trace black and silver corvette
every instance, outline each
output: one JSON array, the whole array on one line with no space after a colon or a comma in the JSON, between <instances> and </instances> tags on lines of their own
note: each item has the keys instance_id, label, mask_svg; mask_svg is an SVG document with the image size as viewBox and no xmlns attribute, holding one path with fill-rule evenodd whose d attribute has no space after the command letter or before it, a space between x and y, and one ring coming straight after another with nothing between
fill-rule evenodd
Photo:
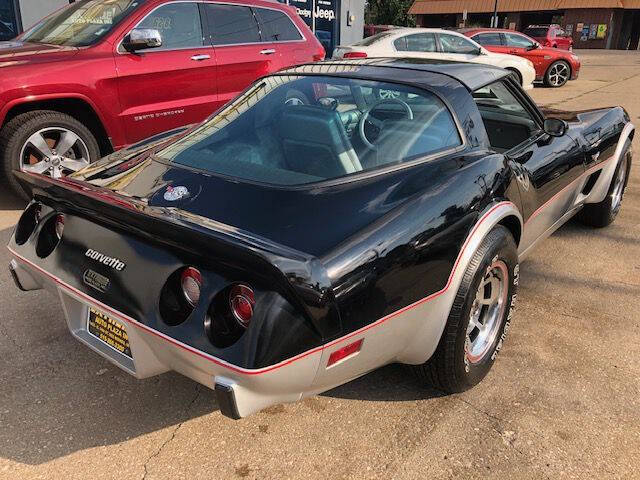
<instances>
[{"instance_id":1,"label":"black and silver corvette","mask_svg":"<svg viewBox=\"0 0 640 480\"><path fill-rule=\"evenodd\" d=\"M502 345L512 319L519 274L519 262L539 241L577 213L585 224L605 227L619 211L631 163L631 140L635 129L620 107L578 112L541 112L506 71L480 65L377 59L357 62L342 61L300 66L262 79L202 124L159 136L115 154L67 178L56 180L33 174L17 174L34 198L20 219L8 246L13 257L10 267L18 287L26 291L46 287L60 297L73 336L139 379L173 369L217 391L221 412L238 419L273 404L293 401L322 392L393 361L413 365L420 379L448 392L463 391L485 377Z\"/></svg>"}]
</instances>

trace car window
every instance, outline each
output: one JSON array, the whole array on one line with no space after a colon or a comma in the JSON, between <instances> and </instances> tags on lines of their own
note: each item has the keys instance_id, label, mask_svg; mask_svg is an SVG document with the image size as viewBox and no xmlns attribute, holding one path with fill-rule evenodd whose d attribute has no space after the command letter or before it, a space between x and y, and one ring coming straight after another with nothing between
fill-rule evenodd
<instances>
[{"instance_id":1,"label":"car window","mask_svg":"<svg viewBox=\"0 0 640 480\"><path fill-rule=\"evenodd\" d=\"M511 91L502 79L473 92L473 97L482 117L491 145L498 150L506 151L529 139L539 128L538 123L530 112Z\"/></svg>"},{"instance_id":2,"label":"car window","mask_svg":"<svg viewBox=\"0 0 640 480\"><path fill-rule=\"evenodd\" d=\"M253 8L258 18L263 41L267 42L290 41L301 40L302 36L297 28L289 17L283 12L271 9Z\"/></svg>"},{"instance_id":3,"label":"car window","mask_svg":"<svg viewBox=\"0 0 640 480\"><path fill-rule=\"evenodd\" d=\"M527 48L533 46L534 42L530 39L521 35L510 33L505 33L506 44L509 46L521 48Z\"/></svg>"},{"instance_id":4,"label":"car window","mask_svg":"<svg viewBox=\"0 0 640 480\"><path fill-rule=\"evenodd\" d=\"M565 31L563 29L559 28L556 28L553 33L558 37L565 37L567 36Z\"/></svg>"},{"instance_id":5,"label":"car window","mask_svg":"<svg viewBox=\"0 0 640 480\"><path fill-rule=\"evenodd\" d=\"M524 30L525 34L531 37L538 38L542 38L547 36L547 31L549 30L545 27L532 27Z\"/></svg>"},{"instance_id":6,"label":"car window","mask_svg":"<svg viewBox=\"0 0 640 480\"><path fill-rule=\"evenodd\" d=\"M408 162L421 160L428 155L450 150L463 144L452 114L437 96L429 92L411 87L383 82L334 77L274 75L260 81L190 133L158 152L157 156L178 164L244 180L281 185L298 185L334 179L391 166L401 166Z\"/></svg>"},{"instance_id":7,"label":"car window","mask_svg":"<svg viewBox=\"0 0 640 480\"><path fill-rule=\"evenodd\" d=\"M399 51L422 52L436 52L437 50L436 46L435 35L431 33L420 33L404 36L399 38L394 41L395 48Z\"/></svg>"},{"instance_id":8,"label":"car window","mask_svg":"<svg viewBox=\"0 0 640 480\"><path fill-rule=\"evenodd\" d=\"M497 46L501 45L501 39L499 33L483 33L475 35L471 38L475 41L481 45L486 46Z\"/></svg>"},{"instance_id":9,"label":"car window","mask_svg":"<svg viewBox=\"0 0 640 480\"><path fill-rule=\"evenodd\" d=\"M449 34L440 33L439 35L442 51L445 53L468 54L478 52L478 47L472 42L465 37Z\"/></svg>"},{"instance_id":10,"label":"car window","mask_svg":"<svg viewBox=\"0 0 640 480\"><path fill-rule=\"evenodd\" d=\"M392 31L384 31L374 35L365 38L353 44L353 45L358 46L370 46L387 38L395 35L395 32L391 30Z\"/></svg>"},{"instance_id":11,"label":"car window","mask_svg":"<svg viewBox=\"0 0 640 480\"><path fill-rule=\"evenodd\" d=\"M141 0L134 2L130 0L112 0L108 2L101 0L89 0L74 3L46 18L27 31L22 35L21 40L28 43L41 43L77 47L93 45L103 39L113 28L130 15L134 11L144 4L146 0Z\"/></svg>"},{"instance_id":12,"label":"car window","mask_svg":"<svg viewBox=\"0 0 640 480\"><path fill-rule=\"evenodd\" d=\"M162 46L153 50L166 50L201 47L204 45L202 29L199 11L197 4L190 2L186 3L172 3L166 4L152 11L137 27L155 29L160 32L162 40Z\"/></svg>"},{"instance_id":13,"label":"car window","mask_svg":"<svg viewBox=\"0 0 640 480\"><path fill-rule=\"evenodd\" d=\"M205 10L213 45L229 45L236 44L257 43L261 42L259 27L251 8L237 5L214 4L204 3Z\"/></svg>"}]
</instances>

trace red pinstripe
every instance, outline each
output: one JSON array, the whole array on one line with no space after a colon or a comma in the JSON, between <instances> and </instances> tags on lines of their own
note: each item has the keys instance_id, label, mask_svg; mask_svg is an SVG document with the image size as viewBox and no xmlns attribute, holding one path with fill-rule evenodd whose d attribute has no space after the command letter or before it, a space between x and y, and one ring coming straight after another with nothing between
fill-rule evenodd
<instances>
[{"instance_id":1,"label":"red pinstripe","mask_svg":"<svg viewBox=\"0 0 640 480\"><path fill-rule=\"evenodd\" d=\"M551 203L556 200L558 196L564 192L586 176L599 169L604 167L607 163L611 161L614 157L612 156L587 170L577 178L555 194L548 200L534 211L526 221L524 226L540 213L545 208Z\"/></svg>"},{"instance_id":2,"label":"red pinstripe","mask_svg":"<svg viewBox=\"0 0 640 480\"><path fill-rule=\"evenodd\" d=\"M455 272L468 245L477 230L490 214L500 207L513 204L507 201L503 201L490 208L475 225L465 241L455 262L446 284L443 289L398 310L358 330L324 345L312 349L297 355L277 364L259 369L245 369L233 365L181 342L173 338L159 332L91 297L83 292L64 282L8 247L9 251L16 257L52 280L57 284L70 291L101 309L120 317L126 320L136 327L171 343L189 352L229 370L245 375L254 375L266 373L283 367L308 356L328 349L351 338L380 325L397 316L409 310L432 300L445 293L451 286Z\"/></svg>"}]
</instances>

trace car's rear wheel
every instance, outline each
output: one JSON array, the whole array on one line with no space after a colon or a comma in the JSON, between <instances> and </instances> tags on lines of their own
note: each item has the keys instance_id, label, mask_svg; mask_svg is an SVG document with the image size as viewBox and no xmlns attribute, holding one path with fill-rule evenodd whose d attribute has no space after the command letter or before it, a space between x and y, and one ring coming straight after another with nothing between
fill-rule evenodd
<instances>
[{"instance_id":1,"label":"car's rear wheel","mask_svg":"<svg viewBox=\"0 0 640 480\"><path fill-rule=\"evenodd\" d=\"M71 116L59 112L40 110L22 114L15 117L0 131L0 151L2 155L3 167L7 181L14 191L24 197L27 196L13 175L13 171L22 171L42 174L57 178L77 171L100 158L100 152L98 142L88 128Z\"/></svg>"},{"instance_id":2,"label":"car's rear wheel","mask_svg":"<svg viewBox=\"0 0 640 480\"><path fill-rule=\"evenodd\" d=\"M604 200L598 203L585 205L578 215L578 219L584 224L590 226L599 228L608 226L614 221L620 211L630 171L632 156L631 143L627 140L624 147L624 153L622 158L617 166L606 196Z\"/></svg>"},{"instance_id":3,"label":"car's rear wheel","mask_svg":"<svg viewBox=\"0 0 640 480\"><path fill-rule=\"evenodd\" d=\"M571 75L571 70L569 64L566 62L561 60L555 62L550 65L545 74L544 81L546 85L555 88L560 87L566 84L569 79Z\"/></svg>"},{"instance_id":4,"label":"car's rear wheel","mask_svg":"<svg viewBox=\"0 0 640 480\"><path fill-rule=\"evenodd\" d=\"M449 393L460 392L472 387L478 383L486 376L502 346L512 318L515 302L519 271L517 249L512 235L505 227L498 225L491 230L475 253L466 270L435 353L426 363L413 367L419 379L440 390Z\"/></svg>"}]
</instances>

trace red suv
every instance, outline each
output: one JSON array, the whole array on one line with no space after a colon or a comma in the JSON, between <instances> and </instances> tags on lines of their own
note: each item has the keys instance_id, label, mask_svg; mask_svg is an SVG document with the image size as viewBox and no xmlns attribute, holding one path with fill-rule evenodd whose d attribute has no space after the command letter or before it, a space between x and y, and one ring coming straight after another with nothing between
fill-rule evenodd
<instances>
[{"instance_id":1,"label":"red suv","mask_svg":"<svg viewBox=\"0 0 640 480\"><path fill-rule=\"evenodd\" d=\"M565 32L558 24L551 24L549 25L529 25L524 31L525 34L539 42L542 46L567 50L572 50L573 46L573 38Z\"/></svg>"},{"instance_id":2,"label":"red suv","mask_svg":"<svg viewBox=\"0 0 640 480\"><path fill-rule=\"evenodd\" d=\"M0 43L0 156L8 181L15 190L21 191L11 171L17 169L60 176L82 168L107 153L164 131L200 121L231 99L259 77L291 65L324 59L325 50L292 7L267 0L199 1L141 0L86 0L73 3L48 17L13 41Z\"/></svg>"},{"instance_id":3,"label":"red suv","mask_svg":"<svg viewBox=\"0 0 640 480\"><path fill-rule=\"evenodd\" d=\"M502 29L468 29L460 31L483 46L488 50L493 52L510 54L526 58L532 62L536 71L536 80L544 82L547 86L556 87L562 86L569 80L574 80L578 78L581 65L579 58L571 52L542 46L533 39L521 33L512 30Z\"/></svg>"}]
</instances>

